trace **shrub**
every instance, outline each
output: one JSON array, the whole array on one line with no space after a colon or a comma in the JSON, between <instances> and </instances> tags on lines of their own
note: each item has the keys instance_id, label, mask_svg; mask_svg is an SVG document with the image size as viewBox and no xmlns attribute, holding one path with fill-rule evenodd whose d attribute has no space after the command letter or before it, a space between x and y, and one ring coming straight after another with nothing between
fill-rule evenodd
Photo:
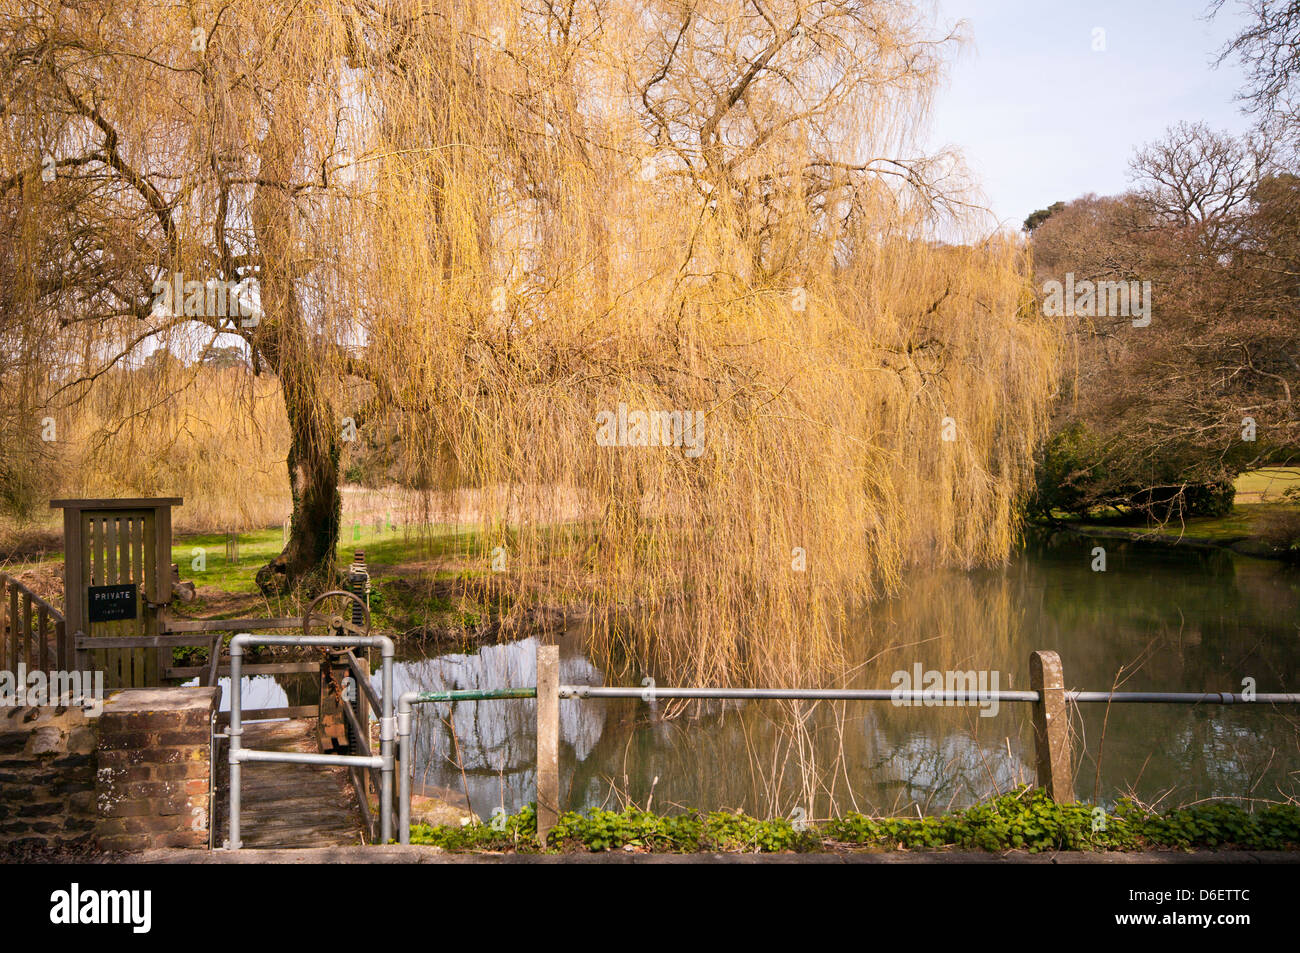
<instances>
[{"instance_id":1,"label":"shrub","mask_svg":"<svg viewBox=\"0 0 1300 953\"><path fill-rule=\"evenodd\" d=\"M1294 558L1300 558L1300 511L1284 509L1267 511L1261 518L1260 535L1266 542Z\"/></svg>"},{"instance_id":2,"label":"shrub","mask_svg":"<svg viewBox=\"0 0 1300 953\"><path fill-rule=\"evenodd\" d=\"M1052 436L1041 452L1035 475L1035 490L1029 509L1034 515L1050 519L1054 511L1060 511L1068 515L1082 516L1096 504L1095 487L1106 478L1106 468L1101 459L1101 451L1095 439L1083 424L1075 423Z\"/></svg>"},{"instance_id":3,"label":"shrub","mask_svg":"<svg viewBox=\"0 0 1300 953\"><path fill-rule=\"evenodd\" d=\"M1184 492L1184 501L1185 515L1219 517L1229 515L1234 507L1236 489L1234 483L1229 480L1215 483L1187 485Z\"/></svg>"}]
</instances>

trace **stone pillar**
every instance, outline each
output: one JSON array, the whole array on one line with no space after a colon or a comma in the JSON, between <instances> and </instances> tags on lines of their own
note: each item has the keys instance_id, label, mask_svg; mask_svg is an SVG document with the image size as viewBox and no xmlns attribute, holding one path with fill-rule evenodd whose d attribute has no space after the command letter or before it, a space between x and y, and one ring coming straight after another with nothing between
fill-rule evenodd
<instances>
[{"instance_id":1,"label":"stone pillar","mask_svg":"<svg viewBox=\"0 0 1300 953\"><path fill-rule=\"evenodd\" d=\"M558 819L559 809L559 695L559 666L558 647L538 645L537 651L537 836L540 844L545 847L547 835Z\"/></svg>"},{"instance_id":2,"label":"stone pillar","mask_svg":"<svg viewBox=\"0 0 1300 953\"><path fill-rule=\"evenodd\" d=\"M98 813L95 835L100 849L130 851L161 847L207 848L209 841L209 803L212 782L211 731L220 696L219 687L124 689L109 696L99 720L98 769L95 788Z\"/></svg>"},{"instance_id":3,"label":"stone pillar","mask_svg":"<svg viewBox=\"0 0 1300 953\"><path fill-rule=\"evenodd\" d=\"M1037 781L1057 803L1074 802L1069 736L1069 722L1061 660L1055 651L1034 651L1030 658L1030 688L1040 694L1040 701L1034 705L1034 727L1037 758Z\"/></svg>"}]
</instances>

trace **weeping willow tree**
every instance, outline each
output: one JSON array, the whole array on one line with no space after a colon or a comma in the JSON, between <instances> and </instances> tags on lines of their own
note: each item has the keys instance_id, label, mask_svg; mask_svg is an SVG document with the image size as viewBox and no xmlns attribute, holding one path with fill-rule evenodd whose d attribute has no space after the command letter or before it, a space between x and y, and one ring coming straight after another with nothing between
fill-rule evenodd
<instances>
[{"instance_id":1,"label":"weeping willow tree","mask_svg":"<svg viewBox=\"0 0 1300 953\"><path fill-rule=\"evenodd\" d=\"M838 639L854 601L893 585L909 563L972 565L1004 557L1015 540L1019 504L1053 385L1057 333L1036 314L1019 245L972 229L958 158L921 151L927 111L957 41L904 0L649 0L486 2L324 0L167 4L145 0L82 0L46 6L0 0L3 227L15 238L1 263L29 368L39 368L46 404L73 408L94 388L115 389L123 439L149 444L139 407L169 391L164 381L142 394L108 371L162 346L199 351L241 339L256 370L278 380L291 437L287 466L294 507L290 540L262 582L291 582L330 564L339 538L339 452L355 428L387 426L399 435L406 483L435 512L475 492L480 583L518 604L580 603L596 611L599 652L692 680L817 677L838 660ZM236 318L214 298L239 298Z\"/></svg>"}]
</instances>

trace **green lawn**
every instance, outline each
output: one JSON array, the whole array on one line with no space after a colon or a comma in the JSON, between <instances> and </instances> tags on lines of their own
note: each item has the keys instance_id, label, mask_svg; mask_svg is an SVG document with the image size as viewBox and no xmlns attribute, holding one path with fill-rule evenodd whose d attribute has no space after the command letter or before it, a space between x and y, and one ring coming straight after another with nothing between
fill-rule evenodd
<instances>
[{"instance_id":1,"label":"green lawn","mask_svg":"<svg viewBox=\"0 0 1300 953\"><path fill-rule=\"evenodd\" d=\"M449 524L376 528L374 523L344 525L338 549L338 568L350 566L356 550L364 550L370 575L372 624L381 631L403 631L417 625L449 621L472 626L493 608L450 596L457 578L473 573L463 568L437 569L437 563L451 556L455 562L473 551L477 534ZM174 607L181 615L198 618L240 618L254 616L297 616L302 608L289 600L262 597L255 581L257 571L280 552L284 543L283 530L278 528L239 534L238 564L227 558L226 534L181 534L175 538L171 554L182 580L196 584L196 601Z\"/></svg>"},{"instance_id":2,"label":"green lawn","mask_svg":"<svg viewBox=\"0 0 1300 953\"><path fill-rule=\"evenodd\" d=\"M1162 533L1211 542L1226 542L1258 535L1261 519L1267 512L1285 509L1285 505L1270 503L1245 503L1234 506L1233 512L1223 517L1193 517L1186 520L1184 524L1169 523L1163 528Z\"/></svg>"},{"instance_id":3,"label":"green lawn","mask_svg":"<svg viewBox=\"0 0 1300 953\"><path fill-rule=\"evenodd\" d=\"M255 572L280 552L284 544L282 528L238 534L238 564L227 559L226 534L178 535L173 544L171 561L177 564L183 580L233 593L256 591ZM451 525L428 526L429 534L424 540L413 528L375 530L374 526L353 525L344 527L337 552L340 567L351 564L355 550L364 550L368 567L389 567L426 560L463 550L473 541L473 534L458 531Z\"/></svg>"},{"instance_id":4,"label":"green lawn","mask_svg":"<svg viewBox=\"0 0 1300 953\"><path fill-rule=\"evenodd\" d=\"M1225 543L1257 535L1261 517L1270 510L1285 509L1281 504L1238 504L1230 515L1222 517L1191 517L1181 523L1172 521L1162 526L1136 526L1130 521L1096 521L1071 522L1071 526L1084 531L1121 531L1167 537L1177 537L1208 542Z\"/></svg>"},{"instance_id":5,"label":"green lawn","mask_svg":"<svg viewBox=\"0 0 1300 953\"><path fill-rule=\"evenodd\" d=\"M1235 482L1237 493L1237 502L1242 504L1266 502L1276 502L1286 490L1292 487L1300 486L1300 467L1267 467L1241 474Z\"/></svg>"}]
</instances>

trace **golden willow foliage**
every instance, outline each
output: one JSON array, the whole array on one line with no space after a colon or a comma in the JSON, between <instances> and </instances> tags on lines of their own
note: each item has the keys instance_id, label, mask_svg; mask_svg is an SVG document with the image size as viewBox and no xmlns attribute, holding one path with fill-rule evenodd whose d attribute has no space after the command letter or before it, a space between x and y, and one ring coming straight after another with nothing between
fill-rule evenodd
<instances>
[{"instance_id":1,"label":"golden willow foliage","mask_svg":"<svg viewBox=\"0 0 1300 953\"><path fill-rule=\"evenodd\" d=\"M289 442L281 394L270 376L253 379L240 367L217 369L201 366L170 371L153 366L125 373L132 378L91 392L66 419L66 430L57 444L63 452L55 467L60 483L50 494L91 497L180 495L185 504L172 514L176 529L187 532L244 532L281 524L290 505L282 461ZM155 395L143 406L137 402L142 392ZM166 388L158 386L160 378L169 378Z\"/></svg>"},{"instance_id":2,"label":"golden willow foliage","mask_svg":"<svg viewBox=\"0 0 1300 953\"><path fill-rule=\"evenodd\" d=\"M897 583L904 566L925 561L966 566L1003 558L1016 538L1017 509L1054 381L1057 335L1036 313L1017 243L964 228L963 183L954 156L924 156L917 142L953 43L904 0L473 2L241 2L186 5L104 0L56 8L68 44L46 54L49 89L28 78L60 111L8 112L3 172L11 176L54 138L69 158L97 145L115 174L44 192L27 177L16 227L30 231L37 206L72 202L103 214L85 227L112 253L111 294L60 288L63 347L45 352L66 395L83 389L91 367L152 329L195 341L198 323L119 304L145 295L158 270L253 277L265 318L242 336L281 383L295 445L295 493L312 482L305 460L332 459L342 416L398 431L409 480L435 513L462 488L481 495L480 578L522 603L587 604L596 610L594 652L684 682L818 680L834 668L851 604ZM600 446L596 415L618 409L702 413L704 448ZM49 37L50 14L3 0L7 31ZM97 117L107 117L124 151L115 164ZM494 548L505 550L507 572L487 572ZM196 27L208 28L202 56L190 51ZM29 266L50 253L28 240ZM118 165L150 183L156 200Z\"/></svg>"}]
</instances>

